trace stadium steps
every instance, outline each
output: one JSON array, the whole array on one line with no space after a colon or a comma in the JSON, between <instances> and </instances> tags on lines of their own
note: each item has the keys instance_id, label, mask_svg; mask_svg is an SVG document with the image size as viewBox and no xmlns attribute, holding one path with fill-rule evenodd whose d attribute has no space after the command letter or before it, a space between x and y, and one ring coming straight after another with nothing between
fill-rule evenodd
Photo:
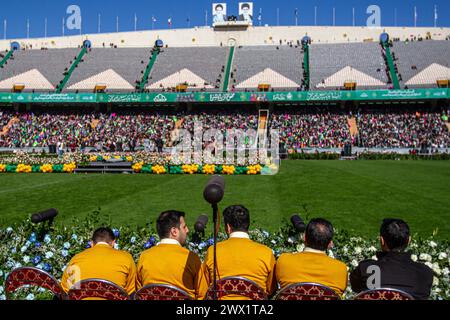
<instances>
[{"instance_id":1,"label":"stadium steps","mask_svg":"<svg viewBox=\"0 0 450 320\"><path fill-rule=\"evenodd\" d=\"M399 79L397 73L395 69L394 62L390 49L389 44L387 43L381 43L382 46L385 50L387 60L390 74L394 88L395 89L400 89L400 84Z\"/></svg>"},{"instance_id":2,"label":"stadium steps","mask_svg":"<svg viewBox=\"0 0 450 320\"><path fill-rule=\"evenodd\" d=\"M83 47L81 51L79 53L77 57L67 72L64 78L58 85L56 89L56 92L60 94L68 82L71 76L75 69L81 61L84 56L87 52L87 48Z\"/></svg>"},{"instance_id":3,"label":"stadium steps","mask_svg":"<svg viewBox=\"0 0 450 320\"><path fill-rule=\"evenodd\" d=\"M7 62L13 54L13 51L12 50L8 52L3 58L0 62L0 68L4 68L3 67Z\"/></svg>"},{"instance_id":4,"label":"stadium steps","mask_svg":"<svg viewBox=\"0 0 450 320\"><path fill-rule=\"evenodd\" d=\"M359 133L357 124L355 116L347 119L348 124L350 133L352 138L353 137L358 136Z\"/></svg>"},{"instance_id":5,"label":"stadium steps","mask_svg":"<svg viewBox=\"0 0 450 320\"><path fill-rule=\"evenodd\" d=\"M258 139L259 141L263 140L262 145L264 148L266 145L268 131L269 114L269 110L259 110L258 127L258 132L257 130L258 135Z\"/></svg>"},{"instance_id":6,"label":"stadium steps","mask_svg":"<svg viewBox=\"0 0 450 320\"><path fill-rule=\"evenodd\" d=\"M138 88L140 89L138 90L142 92L145 90L145 86L146 86L149 80L149 76L150 76L152 70L160 51L159 50L157 47L154 47L154 49L152 55L146 68L143 76L140 82Z\"/></svg>"},{"instance_id":7,"label":"stadium steps","mask_svg":"<svg viewBox=\"0 0 450 320\"><path fill-rule=\"evenodd\" d=\"M226 92L228 91L229 87L229 83L231 70L234 56L235 48L235 46L231 46L229 52L228 58L227 61L227 65L225 70L225 74L223 78L223 82L222 86L221 91Z\"/></svg>"}]
</instances>

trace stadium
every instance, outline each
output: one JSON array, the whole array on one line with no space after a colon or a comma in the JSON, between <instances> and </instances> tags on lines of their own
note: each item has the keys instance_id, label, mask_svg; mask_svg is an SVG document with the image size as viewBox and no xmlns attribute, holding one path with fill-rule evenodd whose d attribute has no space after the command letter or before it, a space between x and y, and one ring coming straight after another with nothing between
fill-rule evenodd
<instances>
[{"instance_id":1,"label":"stadium","mask_svg":"<svg viewBox=\"0 0 450 320\"><path fill-rule=\"evenodd\" d=\"M353 270L359 261L374 256L378 241L379 226L384 217L398 217L408 222L413 236L412 251L416 259L427 264L434 272L431 299L448 299L450 295L449 276L449 226L450 156L450 28L257 26L237 21L227 21L210 27L111 33L61 37L0 40L0 262L0 286L7 288L6 276L16 268L30 266L47 271L60 279L64 267L73 255L83 250L93 230L104 223L113 226L118 238L118 247L131 253L136 260L140 252L153 246L157 237L153 224L161 211L178 208L186 213L186 224L193 227L199 214L210 214L211 207L203 198L203 189L212 175L225 176L225 195L220 208L239 203L245 205L251 213L252 237L272 248L276 254L300 249L303 245L289 219L294 213L307 221L316 217L328 218L336 228L335 254ZM202 125L199 153L176 160L174 154L182 144L184 134L195 136L198 123ZM60 212L53 225L33 224L30 220L31 213L43 211L54 207ZM203 258L210 243L214 227L208 225L202 239L188 243ZM224 150L222 141L232 130L239 130L243 135ZM47 298L44 292L34 291L18 297L34 299ZM264 157L251 152L256 146L268 151ZM244 148L243 160L233 156L240 146ZM207 129L217 129L221 135L202 135ZM346 288L345 297L354 297L351 288Z\"/></svg>"}]
</instances>

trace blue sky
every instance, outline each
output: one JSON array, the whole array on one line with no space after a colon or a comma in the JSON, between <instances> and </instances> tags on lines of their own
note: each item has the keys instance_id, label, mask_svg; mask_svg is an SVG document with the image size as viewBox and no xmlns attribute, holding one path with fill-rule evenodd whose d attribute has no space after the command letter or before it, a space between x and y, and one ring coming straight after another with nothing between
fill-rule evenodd
<instances>
[{"instance_id":1,"label":"blue sky","mask_svg":"<svg viewBox=\"0 0 450 320\"><path fill-rule=\"evenodd\" d=\"M27 34L27 18L29 22L30 37L44 37L45 21L47 17L47 36L62 36L62 19L69 16L66 12L67 7L72 4L78 5L81 9L83 33L98 33L98 14L101 14L101 32L116 32L116 17L119 16L119 31L134 31L134 16L136 12L138 19L138 30L148 30L152 28L152 15L158 20L153 24L155 29L168 29L168 18L172 17L172 28L182 28L205 25L205 10L208 10L208 19L211 24L211 3L216 2L226 2L228 6L228 13L237 15L238 2L243 0L220 0L216 1L202 0L129 0L125 1L75 0L24 0L20 1L3 1L0 10L0 40L4 35L4 20L7 19L7 39L25 38ZM397 26L414 26L414 5L418 9L417 26L434 26L434 5L438 7L438 27L450 27L450 1L446 0L298 0L254 0L255 19L262 7L262 24L277 25L277 8L279 8L279 25L295 25L294 9L298 7L298 25L314 25L314 6L318 7L317 25L333 25L333 8L336 8L336 26L352 25L352 8L355 7L356 19L356 25L365 25L368 17L366 10L369 5L375 4L381 8L381 20L382 26L391 26L395 25L394 13L397 9ZM64 35L79 34L79 31L66 29ZM256 20L255 25L259 24Z\"/></svg>"}]
</instances>

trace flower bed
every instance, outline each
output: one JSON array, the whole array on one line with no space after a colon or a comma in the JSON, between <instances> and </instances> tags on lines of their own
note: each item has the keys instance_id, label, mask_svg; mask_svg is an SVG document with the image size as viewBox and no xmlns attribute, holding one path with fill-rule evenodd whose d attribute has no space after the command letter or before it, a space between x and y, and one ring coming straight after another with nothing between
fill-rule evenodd
<instances>
[{"instance_id":1,"label":"flower bed","mask_svg":"<svg viewBox=\"0 0 450 320\"><path fill-rule=\"evenodd\" d=\"M107 225L106 220L100 221L100 214L97 210L86 219L73 221L72 227L62 226L57 226L50 232L39 238L41 227L34 225L29 221L9 228L0 228L0 300L5 299L4 284L6 277L13 269L23 266L33 266L45 270L60 279L64 269L72 256L88 247L90 237L94 229L102 225ZM434 236L424 239L415 236L409 248L412 254L412 259L427 264L434 272L434 280L430 299L450 299L450 284L449 279L450 257L450 250L449 241L437 241ZM377 237L366 239L354 236L342 230L336 230L334 238L334 248L328 251L328 255L346 263L350 272L361 260L374 257L379 246ZM113 230L117 238L116 248L130 252L137 263L141 252L155 245L159 240L154 228L151 223L149 226L134 229L126 226L118 226ZM272 248L276 257L285 252L294 252L303 250L304 245L292 228L286 221L277 232L270 233L260 228L252 229L250 233L251 238ZM198 254L203 259L209 246L213 244L213 240L210 235L195 242L188 238L187 247ZM37 289L30 289L19 293L18 297L24 299L47 299L51 298L49 294ZM354 294L349 287L345 292L345 298L351 298ZM225 235L219 232L219 241L225 239Z\"/></svg>"},{"instance_id":2,"label":"flower bed","mask_svg":"<svg viewBox=\"0 0 450 320\"><path fill-rule=\"evenodd\" d=\"M152 174L200 174L247 175L270 174L277 171L278 167L274 164L261 165L253 160L246 159L245 164L238 165L224 164L175 164L169 154L164 154L141 152L131 154L122 153L85 154L73 153L67 153L61 159L55 156L31 154L19 153L0 158L0 173L59 173L63 172L68 173L73 173L77 165L85 166L93 162L102 162L114 160L128 162L132 163L132 168L135 173Z\"/></svg>"}]
</instances>

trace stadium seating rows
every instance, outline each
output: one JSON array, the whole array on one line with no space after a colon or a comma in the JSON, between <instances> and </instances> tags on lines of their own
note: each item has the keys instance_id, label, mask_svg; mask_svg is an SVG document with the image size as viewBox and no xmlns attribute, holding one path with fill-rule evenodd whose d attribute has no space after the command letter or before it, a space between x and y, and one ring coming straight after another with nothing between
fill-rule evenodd
<instances>
[{"instance_id":1,"label":"stadium seating rows","mask_svg":"<svg viewBox=\"0 0 450 320\"><path fill-rule=\"evenodd\" d=\"M330 44L311 44L310 49L310 62L311 90L317 90L342 88L344 82L352 80L357 82L357 89L380 89L389 87L381 46L373 41L362 43ZM157 58L150 75L147 89L157 91L168 90L176 84L187 82L191 90L219 90L223 83L229 50L225 47L187 47L183 48L164 48ZM294 90L302 86L303 76L303 54L301 48L290 46L255 46L236 48L232 63L230 83L237 90L256 89L258 83L270 82L275 90ZM83 60L73 72L65 88L66 92L77 90L91 92L96 83L107 83L110 92L119 91L133 91L137 81L141 80L151 54L151 48L93 48L84 56ZM0 91L11 91L11 83L25 83L25 90L52 91L64 77L63 73L69 68L80 49L29 50L15 51L12 57L0 71ZM406 43L394 41L392 50L395 58L402 85L410 87L436 87L436 68L422 75L417 79L411 79L430 66L436 64L439 69L439 76L445 78L450 77L450 41L420 41ZM36 73L24 74L35 69L43 76Z\"/></svg>"}]
</instances>

